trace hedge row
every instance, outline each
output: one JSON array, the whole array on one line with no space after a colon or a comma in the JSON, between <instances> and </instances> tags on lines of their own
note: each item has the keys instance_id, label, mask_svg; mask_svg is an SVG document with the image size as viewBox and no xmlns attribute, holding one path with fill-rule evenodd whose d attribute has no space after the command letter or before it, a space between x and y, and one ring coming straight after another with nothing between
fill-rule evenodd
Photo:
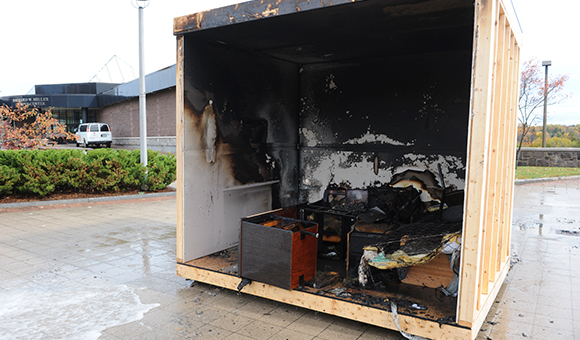
<instances>
[{"instance_id":1,"label":"hedge row","mask_svg":"<svg viewBox=\"0 0 580 340\"><path fill-rule=\"evenodd\" d=\"M176 176L176 164L175 157L169 154L162 154L149 150L148 155L147 177L145 169L140 162L140 150L129 150L97 149L88 151L69 149L50 149L48 150L8 150L0 151L0 197L10 195L34 195L45 196L54 192L69 191L96 193L106 191L120 191L141 189L145 184L149 190L160 190L175 180Z\"/></svg>"}]
</instances>

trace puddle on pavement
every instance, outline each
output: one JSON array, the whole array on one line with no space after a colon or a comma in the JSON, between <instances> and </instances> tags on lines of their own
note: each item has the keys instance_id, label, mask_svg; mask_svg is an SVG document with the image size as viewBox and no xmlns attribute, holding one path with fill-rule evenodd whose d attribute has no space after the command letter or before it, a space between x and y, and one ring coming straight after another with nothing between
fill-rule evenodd
<instances>
[{"instance_id":1,"label":"puddle on pavement","mask_svg":"<svg viewBox=\"0 0 580 340\"><path fill-rule=\"evenodd\" d=\"M515 218L513 223L520 231L529 231L534 234L541 235L557 235L576 236L580 236L580 222L575 219L563 217L555 217L550 215L540 214L526 214L526 215Z\"/></svg>"},{"instance_id":2,"label":"puddle on pavement","mask_svg":"<svg viewBox=\"0 0 580 340\"><path fill-rule=\"evenodd\" d=\"M142 304L134 289L124 285L112 285L90 286L69 283L53 285L45 285L0 292L0 333L4 339L43 339L47 338L88 340L97 339L105 329L139 320L150 310L160 305L158 304Z\"/></svg>"}]
</instances>

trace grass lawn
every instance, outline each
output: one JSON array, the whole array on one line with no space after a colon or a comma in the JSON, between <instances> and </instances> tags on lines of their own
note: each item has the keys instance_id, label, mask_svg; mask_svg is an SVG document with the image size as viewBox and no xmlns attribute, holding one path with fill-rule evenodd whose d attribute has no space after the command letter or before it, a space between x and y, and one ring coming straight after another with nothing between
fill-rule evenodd
<instances>
[{"instance_id":1,"label":"grass lawn","mask_svg":"<svg viewBox=\"0 0 580 340\"><path fill-rule=\"evenodd\" d=\"M516 179L532 179L536 178L559 177L563 177L567 176L580 175L580 168L551 167L536 167L524 166L520 166L516 168L516 173L515 175Z\"/></svg>"}]
</instances>

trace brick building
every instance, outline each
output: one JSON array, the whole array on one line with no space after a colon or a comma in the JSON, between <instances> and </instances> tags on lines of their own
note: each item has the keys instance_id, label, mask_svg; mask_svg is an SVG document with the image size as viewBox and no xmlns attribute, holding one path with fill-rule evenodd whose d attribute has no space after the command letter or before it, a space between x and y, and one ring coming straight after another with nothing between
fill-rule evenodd
<instances>
[{"instance_id":1,"label":"brick building","mask_svg":"<svg viewBox=\"0 0 580 340\"><path fill-rule=\"evenodd\" d=\"M18 102L34 106L43 111L52 109L53 115L61 124L66 125L68 131L74 131L79 124L86 122L103 122L110 125L113 133L113 145L134 147L139 148L139 79L122 84L106 83L85 83L63 84L35 85L35 94L16 96L0 97L0 105L14 106ZM147 144L149 149L161 151L175 152L176 139L175 100L175 79L176 69L174 65L146 75Z\"/></svg>"}]
</instances>

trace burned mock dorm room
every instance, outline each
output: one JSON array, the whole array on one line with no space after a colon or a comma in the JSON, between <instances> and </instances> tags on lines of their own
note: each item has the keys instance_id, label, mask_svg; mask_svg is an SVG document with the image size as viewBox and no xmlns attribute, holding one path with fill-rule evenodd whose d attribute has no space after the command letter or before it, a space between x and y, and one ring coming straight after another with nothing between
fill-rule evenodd
<instances>
[{"instance_id":1,"label":"burned mock dorm room","mask_svg":"<svg viewBox=\"0 0 580 340\"><path fill-rule=\"evenodd\" d=\"M511 26L511 9L501 0L334 0L268 0L246 2L174 19L174 32L177 37L177 130L178 188L177 275L207 283L411 334L436 339L474 339L509 269L509 246L513 183L515 126L519 64L518 30Z\"/></svg>"}]
</instances>

